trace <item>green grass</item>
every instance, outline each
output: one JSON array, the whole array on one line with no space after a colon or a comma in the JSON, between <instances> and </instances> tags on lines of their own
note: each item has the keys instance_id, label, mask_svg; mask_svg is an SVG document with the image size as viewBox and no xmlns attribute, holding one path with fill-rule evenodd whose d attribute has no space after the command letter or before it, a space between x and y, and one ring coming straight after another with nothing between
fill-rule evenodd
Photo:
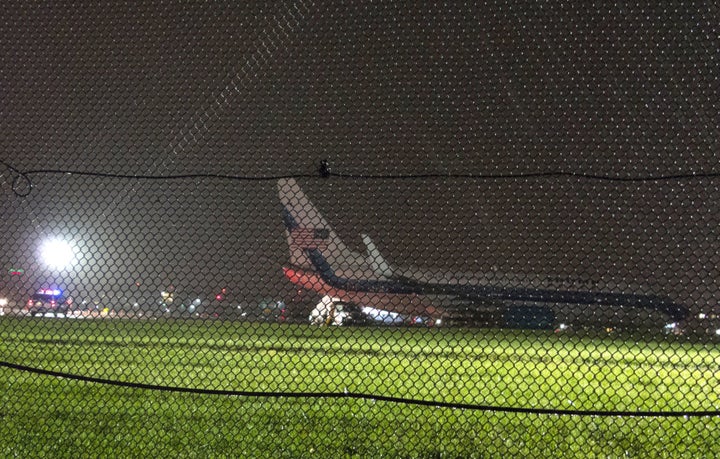
<instances>
[{"instance_id":1,"label":"green grass","mask_svg":"<svg viewBox=\"0 0 720 459\"><path fill-rule=\"evenodd\" d=\"M720 410L720 351L713 345L663 341L634 342L609 338L583 338L540 332L406 328L318 328L302 325L112 320L1 319L0 324L0 360L55 371L114 380L168 386L241 391L359 393L447 403L577 410L681 411ZM718 417L660 418L545 415L452 409L345 398L310 399L183 394L110 386L5 369L0 371L0 457L15 457L562 457L712 457L720 454L714 434L720 426Z\"/></svg>"}]
</instances>

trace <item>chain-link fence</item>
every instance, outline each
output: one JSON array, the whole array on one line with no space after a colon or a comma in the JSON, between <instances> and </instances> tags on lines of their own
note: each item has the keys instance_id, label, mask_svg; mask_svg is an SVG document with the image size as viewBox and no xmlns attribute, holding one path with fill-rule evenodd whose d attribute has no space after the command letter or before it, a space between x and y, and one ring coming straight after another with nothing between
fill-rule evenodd
<instances>
[{"instance_id":1,"label":"chain-link fence","mask_svg":"<svg viewBox=\"0 0 720 459\"><path fill-rule=\"evenodd\" d=\"M0 41L1 210L0 235L0 456L9 457L712 457L720 453L714 433L720 418L720 292L718 262L720 16L715 5L568 4L508 2L457 5L396 2L175 3L146 1L87 5L18 3L3 8Z\"/></svg>"}]
</instances>

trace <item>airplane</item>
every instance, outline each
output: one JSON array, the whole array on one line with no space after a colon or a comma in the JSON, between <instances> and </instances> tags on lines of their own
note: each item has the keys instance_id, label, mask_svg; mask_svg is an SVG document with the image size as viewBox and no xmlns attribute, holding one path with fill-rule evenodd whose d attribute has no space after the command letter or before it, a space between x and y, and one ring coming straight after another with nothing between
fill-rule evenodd
<instances>
[{"instance_id":1,"label":"airplane","mask_svg":"<svg viewBox=\"0 0 720 459\"><path fill-rule=\"evenodd\" d=\"M368 235L361 234L366 253L354 252L344 243L301 189L294 178L278 180L278 194L283 207L283 216L290 253L290 266L283 267L284 274L293 283L303 288L344 301L402 314L417 314L437 320L454 315L508 316L508 311L521 311L525 314L536 315L535 319L515 319L515 325L525 325L531 328L549 328L556 310L575 317L600 312L599 316L619 315L627 314L629 310L661 313L675 323L684 320L690 311L684 306L676 303L667 297L649 293L647 288L615 284L593 289L579 281L544 279L540 277L504 275L496 273L462 275L443 273L427 273L414 269L401 269L391 266Z\"/></svg>"}]
</instances>

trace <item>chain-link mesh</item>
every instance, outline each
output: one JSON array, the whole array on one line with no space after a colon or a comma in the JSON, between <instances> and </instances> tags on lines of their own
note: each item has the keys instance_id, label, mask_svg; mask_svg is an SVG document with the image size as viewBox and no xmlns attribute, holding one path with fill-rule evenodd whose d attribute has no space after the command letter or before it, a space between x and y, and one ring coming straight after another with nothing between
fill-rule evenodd
<instances>
[{"instance_id":1,"label":"chain-link mesh","mask_svg":"<svg viewBox=\"0 0 720 459\"><path fill-rule=\"evenodd\" d=\"M0 40L1 221L0 226L0 456L9 457L713 457L720 453L715 433L720 417L720 293L718 260L720 14L716 5L672 5L493 2L462 4L395 2L172 3L143 1L84 5L17 2L3 7Z\"/></svg>"}]
</instances>

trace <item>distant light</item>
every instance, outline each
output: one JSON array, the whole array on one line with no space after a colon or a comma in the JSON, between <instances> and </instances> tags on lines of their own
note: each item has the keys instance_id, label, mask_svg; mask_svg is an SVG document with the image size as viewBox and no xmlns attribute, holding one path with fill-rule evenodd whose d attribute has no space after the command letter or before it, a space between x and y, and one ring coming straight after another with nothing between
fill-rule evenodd
<instances>
[{"instance_id":1,"label":"distant light","mask_svg":"<svg viewBox=\"0 0 720 459\"><path fill-rule=\"evenodd\" d=\"M61 295L62 291L58 289L40 289L39 291L38 289L38 294L44 295L57 296Z\"/></svg>"},{"instance_id":2,"label":"distant light","mask_svg":"<svg viewBox=\"0 0 720 459\"><path fill-rule=\"evenodd\" d=\"M715 332L716 335L720 335L720 329L717 329Z\"/></svg>"},{"instance_id":3,"label":"distant light","mask_svg":"<svg viewBox=\"0 0 720 459\"><path fill-rule=\"evenodd\" d=\"M75 251L73 246L67 241L57 238L45 241L40 248L40 255L42 260L45 265L52 269L59 270L69 269L75 262Z\"/></svg>"},{"instance_id":4,"label":"distant light","mask_svg":"<svg viewBox=\"0 0 720 459\"><path fill-rule=\"evenodd\" d=\"M563 330L567 329L567 325L563 323L559 324L559 330Z\"/></svg>"},{"instance_id":5,"label":"distant light","mask_svg":"<svg viewBox=\"0 0 720 459\"><path fill-rule=\"evenodd\" d=\"M704 313L699 313L698 316L699 319L704 319L706 318L706 314Z\"/></svg>"},{"instance_id":6,"label":"distant light","mask_svg":"<svg viewBox=\"0 0 720 459\"><path fill-rule=\"evenodd\" d=\"M6 298L0 298L0 307L3 307L8 305L8 299Z\"/></svg>"}]
</instances>

